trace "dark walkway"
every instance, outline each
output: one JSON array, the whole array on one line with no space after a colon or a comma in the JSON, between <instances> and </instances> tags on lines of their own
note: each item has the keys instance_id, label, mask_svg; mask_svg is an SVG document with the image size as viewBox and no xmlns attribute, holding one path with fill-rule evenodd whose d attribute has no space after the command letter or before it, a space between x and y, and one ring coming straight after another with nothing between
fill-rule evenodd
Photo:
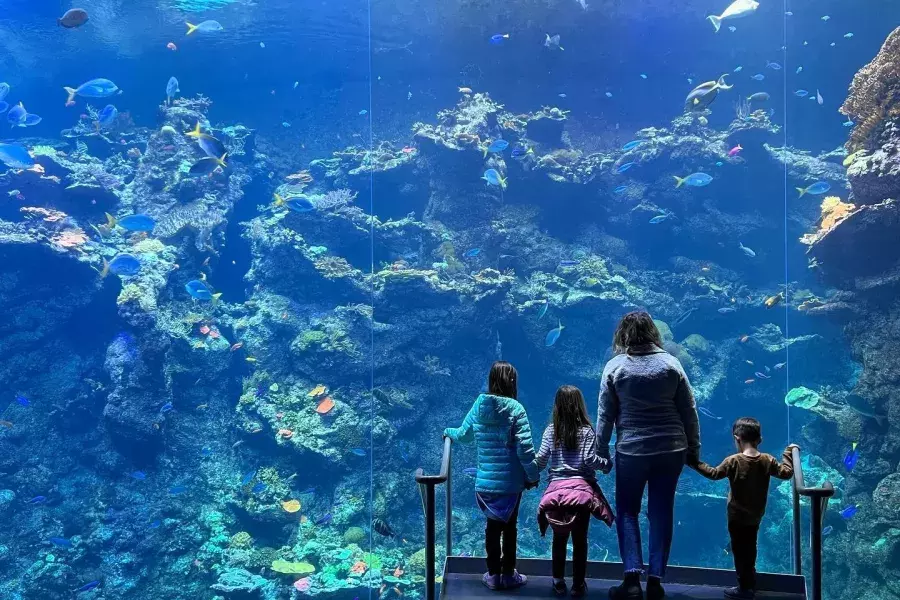
<instances>
[{"instance_id":1,"label":"dark walkway","mask_svg":"<svg viewBox=\"0 0 900 600\"><path fill-rule=\"evenodd\" d=\"M481 580L484 569L484 560L480 558L450 557L447 562L441 597L447 600L517 598L553 598L551 591L550 561L545 559L520 559L518 563L519 571L529 577L529 584L517 590L500 592L491 591L484 587ZM726 587L734 585L734 571L685 567L670 567L665 585L668 598L674 600L692 600L723 599L722 590ZM760 574L758 599L805 600L806 596L804 577L782 574ZM607 589L621 580L622 563L605 563L593 562L588 565L588 599L607 599ZM570 572L566 583L571 584Z\"/></svg>"}]
</instances>

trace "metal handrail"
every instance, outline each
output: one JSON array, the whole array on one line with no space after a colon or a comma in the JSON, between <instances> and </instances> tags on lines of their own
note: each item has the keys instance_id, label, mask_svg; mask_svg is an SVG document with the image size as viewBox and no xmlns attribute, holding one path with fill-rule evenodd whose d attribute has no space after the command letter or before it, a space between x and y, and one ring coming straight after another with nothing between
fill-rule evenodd
<instances>
[{"instance_id":1,"label":"metal handrail","mask_svg":"<svg viewBox=\"0 0 900 600\"><path fill-rule=\"evenodd\" d=\"M445 517L446 547L445 556L450 556L452 549L452 494L450 473L451 469L452 449L452 440L448 437L444 437L443 444L443 452L440 472L436 475L425 475L423 468L418 468L415 472L415 478L424 496L425 528L425 586L425 600L435 600L435 571L435 486L446 483Z\"/></svg>"},{"instance_id":2,"label":"metal handrail","mask_svg":"<svg viewBox=\"0 0 900 600\"><path fill-rule=\"evenodd\" d=\"M810 551L811 555L811 572L810 576L812 593L808 596L809 600L822 600L822 542L823 536L822 525L829 498L834 495L834 488L832 483L826 480L821 487L806 487L804 478L799 447L794 446L791 450L792 461L794 469L793 484L793 517L792 558L794 574L802 575L801 525L800 520L800 496L810 497L811 511Z\"/></svg>"}]
</instances>

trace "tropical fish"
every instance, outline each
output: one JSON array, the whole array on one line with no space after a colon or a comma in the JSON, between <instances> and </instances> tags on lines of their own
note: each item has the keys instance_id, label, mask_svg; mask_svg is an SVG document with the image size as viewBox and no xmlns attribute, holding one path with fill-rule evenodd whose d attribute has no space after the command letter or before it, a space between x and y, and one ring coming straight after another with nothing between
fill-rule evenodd
<instances>
[{"instance_id":1,"label":"tropical fish","mask_svg":"<svg viewBox=\"0 0 900 600\"><path fill-rule=\"evenodd\" d=\"M490 43L494 45L501 45L506 40L510 38L510 34L506 33L507 34L496 34L492 35L490 39Z\"/></svg>"},{"instance_id":2,"label":"tropical fish","mask_svg":"<svg viewBox=\"0 0 900 600\"><path fill-rule=\"evenodd\" d=\"M785 362L780 362L782 363L778 363L773 366L774 369L779 370L785 367L787 363Z\"/></svg>"},{"instance_id":3,"label":"tropical fish","mask_svg":"<svg viewBox=\"0 0 900 600\"><path fill-rule=\"evenodd\" d=\"M579 263L580 265L579 261L575 260L561 260L558 266L564 268L577 266Z\"/></svg>"},{"instance_id":4,"label":"tropical fish","mask_svg":"<svg viewBox=\"0 0 900 600\"><path fill-rule=\"evenodd\" d=\"M732 33L736 32L736 29L738 29L734 26L729 26L729 28L728 28Z\"/></svg>"},{"instance_id":5,"label":"tropical fish","mask_svg":"<svg viewBox=\"0 0 900 600\"><path fill-rule=\"evenodd\" d=\"M186 136L196 139L201 148L208 157L220 157L228 152L220 140L208 134L201 133L199 120L195 126L194 130L185 133Z\"/></svg>"},{"instance_id":6,"label":"tropical fish","mask_svg":"<svg viewBox=\"0 0 900 600\"><path fill-rule=\"evenodd\" d=\"M257 470L252 470L243 475L241 481L241 485L243 486L247 485L253 480L256 475Z\"/></svg>"},{"instance_id":7,"label":"tropical fish","mask_svg":"<svg viewBox=\"0 0 900 600\"><path fill-rule=\"evenodd\" d=\"M172 487L167 491L171 495L179 495L187 491L187 487L183 485L177 485Z\"/></svg>"},{"instance_id":8,"label":"tropical fish","mask_svg":"<svg viewBox=\"0 0 900 600\"><path fill-rule=\"evenodd\" d=\"M851 32L845 33L843 37L847 39L851 39L855 35Z\"/></svg>"},{"instance_id":9,"label":"tropical fish","mask_svg":"<svg viewBox=\"0 0 900 600\"><path fill-rule=\"evenodd\" d=\"M848 116L847 121L841 123L845 127L851 127L855 125L855 124Z\"/></svg>"},{"instance_id":10,"label":"tropical fish","mask_svg":"<svg viewBox=\"0 0 900 600\"><path fill-rule=\"evenodd\" d=\"M780 70L783 68L782 67L779 63L775 62L771 62L767 60L767 64L766 67L775 70Z\"/></svg>"},{"instance_id":11,"label":"tropical fish","mask_svg":"<svg viewBox=\"0 0 900 600\"><path fill-rule=\"evenodd\" d=\"M166 88L167 104L171 104L172 101L176 94L180 92L178 80L173 76L168 80ZM222 156L220 154L216 156Z\"/></svg>"},{"instance_id":12,"label":"tropical fish","mask_svg":"<svg viewBox=\"0 0 900 600\"><path fill-rule=\"evenodd\" d=\"M558 340L564 327L559 321L558 327L553 329L546 335L545 342L545 347L550 347L554 345Z\"/></svg>"},{"instance_id":13,"label":"tropical fish","mask_svg":"<svg viewBox=\"0 0 900 600\"><path fill-rule=\"evenodd\" d=\"M88 583L75 590L76 595L78 593L89 591L94 589L98 587L102 582L94 580Z\"/></svg>"},{"instance_id":14,"label":"tropical fish","mask_svg":"<svg viewBox=\"0 0 900 600\"><path fill-rule=\"evenodd\" d=\"M617 187L616 187L613 191L618 194L625 192L628 188L628 186L626 185L621 185Z\"/></svg>"},{"instance_id":15,"label":"tropical fish","mask_svg":"<svg viewBox=\"0 0 900 600\"><path fill-rule=\"evenodd\" d=\"M10 110L7 114L7 120L12 128L23 124L27 116L27 112L21 102Z\"/></svg>"},{"instance_id":16,"label":"tropical fish","mask_svg":"<svg viewBox=\"0 0 900 600\"><path fill-rule=\"evenodd\" d=\"M821 19L822 21L826 22L832 18L828 15L825 15L821 17Z\"/></svg>"},{"instance_id":17,"label":"tropical fish","mask_svg":"<svg viewBox=\"0 0 900 600\"><path fill-rule=\"evenodd\" d=\"M142 471L133 471L128 475L134 479L141 481L146 480L146 473Z\"/></svg>"},{"instance_id":18,"label":"tropical fish","mask_svg":"<svg viewBox=\"0 0 900 600\"><path fill-rule=\"evenodd\" d=\"M164 414L174 409L172 402L166 402L160 409L160 414Z\"/></svg>"},{"instance_id":19,"label":"tropical fish","mask_svg":"<svg viewBox=\"0 0 900 600\"><path fill-rule=\"evenodd\" d=\"M469 95L473 93L472 89L468 87L458 87L458 92L467 95Z\"/></svg>"},{"instance_id":20,"label":"tropical fish","mask_svg":"<svg viewBox=\"0 0 900 600\"><path fill-rule=\"evenodd\" d=\"M315 521L315 525L319 526L326 525L330 524L333 518L332 513L327 513Z\"/></svg>"},{"instance_id":21,"label":"tropical fish","mask_svg":"<svg viewBox=\"0 0 900 600\"><path fill-rule=\"evenodd\" d=\"M218 158L209 156L198 160L189 168L189 174L194 175L212 173L217 167L227 168L225 161L227 157L227 153Z\"/></svg>"},{"instance_id":22,"label":"tropical fish","mask_svg":"<svg viewBox=\"0 0 900 600\"><path fill-rule=\"evenodd\" d=\"M741 66L739 66L735 68L733 72L736 73L740 73L743 69L743 67Z\"/></svg>"},{"instance_id":23,"label":"tropical fish","mask_svg":"<svg viewBox=\"0 0 900 600\"><path fill-rule=\"evenodd\" d=\"M3 81L0 85L0 100L5 100L11 89L10 85Z\"/></svg>"},{"instance_id":24,"label":"tropical fish","mask_svg":"<svg viewBox=\"0 0 900 600\"><path fill-rule=\"evenodd\" d=\"M740 153L743 149L743 147L739 144L727 152L729 157L733 157Z\"/></svg>"},{"instance_id":25,"label":"tropical fish","mask_svg":"<svg viewBox=\"0 0 900 600\"><path fill-rule=\"evenodd\" d=\"M390 526L383 520L379 518L374 518L372 524L373 530L383 536L392 538L396 535Z\"/></svg>"},{"instance_id":26,"label":"tropical fish","mask_svg":"<svg viewBox=\"0 0 900 600\"><path fill-rule=\"evenodd\" d=\"M779 304L784 301L785 297L783 292L779 292L778 294L769 297L765 299L764 304L766 308L771 308Z\"/></svg>"},{"instance_id":27,"label":"tropical fish","mask_svg":"<svg viewBox=\"0 0 900 600\"><path fill-rule=\"evenodd\" d=\"M752 76L751 75L751 79L758 81L762 81L765 79L765 75L759 73Z\"/></svg>"},{"instance_id":28,"label":"tropical fish","mask_svg":"<svg viewBox=\"0 0 900 600\"><path fill-rule=\"evenodd\" d=\"M628 162L623 164L616 168L616 173L621 174L625 172L630 169L630 168L636 164L635 162Z\"/></svg>"},{"instance_id":29,"label":"tropical fish","mask_svg":"<svg viewBox=\"0 0 900 600\"><path fill-rule=\"evenodd\" d=\"M751 15L759 7L759 3L754 0L735 0L732 4L728 6L720 16L711 15L707 17L714 27L716 32L720 31L722 21L730 19L742 18Z\"/></svg>"},{"instance_id":30,"label":"tropical fish","mask_svg":"<svg viewBox=\"0 0 900 600\"><path fill-rule=\"evenodd\" d=\"M42 118L35 114L29 113L25 115L25 117L19 124L20 127L29 127L34 126L38 124L42 121Z\"/></svg>"},{"instance_id":31,"label":"tropical fish","mask_svg":"<svg viewBox=\"0 0 900 600\"><path fill-rule=\"evenodd\" d=\"M683 178L673 176L676 181L676 188L680 188L684 183L691 187L703 187L709 184L713 179L710 175L700 172L689 175Z\"/></svg>"},{"instance_id":32,"label":"tropical fish","mask_svg":"<svg viewBox=\"0 0 900 600\"><path fill-rule=\"evenodd\" d=\"M26 148L15 144L10 144L0 143L0 161L9 167L17 169L29 169L35 166L35 162Z\"/></svg>"},{"instance_id":33,"label":"tropical fish","mask_svg":"<svg viewBox=\"0 0 900 600\"><path fill-rule=\"evenodd\" d=\"M150 523L149 522L148 528L152 529L156 529L160 527L161 525L161 521L157 520L155 520Z\"/></svg>"},{"instance_id":34,"label":"tropical fish","mask_svg":"<svg viewBox=\"0 0 900 600\"><path fill-rule=\"evenodd\" d=\"M295 212L301 213L310 212L316 210L316 206L310 199L305 196L297 196L284 199L277 192L274 196L274 202L273 204L275 207L284 206Z\"/></svg>"},{"instance_id":35,"label":"tropical fish","mask_svg":"<svg viewBox=\"0 0 900 600\"><path fill-rule=\"evenodd\" d=\"M492 142L485 148L484 153L484 157L487 157L487 153L499 153L505 150L509 146L509 142L505 140L501 139L497 139Z\"/></svg>"},{"instance_id":36,"label":"tropical fish","mask_svg":"<svg viewBox=\"0 0 900 600\"><path fill-rule=\"evenodd\" d=\"M464 256L469 257L474 257L478 256L481 252L481 248L473 248L465 252Z\"/></svg>"},{"instance_id":37,"label":"tropical fish","mask_svg":"<svg viewBox=\"0 0 900 600\"><path fill-rule=\"evenodd\" d=\"M611 92L608 91L604 93L607 98L612 98L613 96L613 94Z\"/></svg>"},{"instance_id":38,"label":"tropical fish","mask_svg":"<svg viewBox=\"0 0 900 600\"><path fill-rule=\"evenodd\" d=\"M40 495L38 495L27 501L27 504L40 504L45 503L47 499L46 496Z\"/></svg>"},{"instance_id":39,"label":"tropical fish","mask_svg":"<svg viewBox=\"0 0 900 600\"><path fill-rule=\"evenodd\" d=\"M116 226L118 226L128 231L135 232L152 232L155 227L156 223L152 217L142 214L133 214L118 219L107 213L107 222L106 226L110 229Z\"/></svg>"},{"instance_id":40,"label":"tropical fish","mask_svg":"<svg viewBox=\"0 0 900 600\"><path fill-rule=\"evenodd\" d=\"M256 494L262 493L266 490L268 486L263 482L257 482L251 489L251 493Z\"/></svg>"},{"instance_id":41,"label":"tropical fish","mask_svg":"<svg viewBox=\"0 0 900 600\"><path fill-rule=\"evenodd\" d=\"M663 214L652 217L649 221L650 224L657 224L662 222L669 218L669 214L668 213L664 214Z\"/></svg>"},{"instance_id":42,"label":"tropical fish","mask_svg":"<svg viewBox=\"0 0 900 600\"><path fill-rule=\"evenodd\" d=\"M723 418L716 415L711 411L705 407L701 406L696 410L702 414L706 416L715 420L720 420Z\"/></svg>"},{"instance_id":43,"label":"tropical fish","mask_svg":"<svg viewBox=\"0 0 900 600\"><path fill-rule=\"evenodd\" d=\"M551 37L549 34L545 34L544 46L551 49L556 48L560 50L564 50L564 48L560 46L560 36L561 35L557 34Z\"/></svg>"},{"instance_id":44,"label":"tropical fish","mask_svg":"<svg viewBox=\"0 0 900 600\"><path fill-rule=\"evenodd\" d=\"M816 96L816 100L819 105L823 105L824 100L820 93L818 89L817 88Z\"/></svg>"},{"instance_id":45,"label":"tropical fish","mask_svg":"<svg viewBox=\"0 0 900 600\"><path fill-rule=\"evenodd\" d=\"M549 301L545 301L540 311L538 316L540 321L546 314L548 310L549 306Z\"/></svg>"},{"instance_id":46,"label":"tropical fish","mask_svg":"<svg viewBox=\"0 0 900 600\"><path fill-rule=\"evenodd\" d=\"M18 404L24 407L28 407L30 405L30 401L23 395L19 394L17 394L16 399L15 399Z\"/></svg>"},{"instance_id":47,"label":"tropical fish","mask_svg":"<svg viewBox=\"0 0 900 600\"><path fill-rule=\"evenodd\" d=\"M798 74L802 73L803 69L803 66L799 66L795 72L797 74Z\"/></svg>"},{"instance_id":48,"label":"tropical fish","mask_svg":"<svg viewBox=\"0 0 900 600\"><path fill-rule=\"evenodd\" d=\"M834 529L833 526L828 526L824 527L822 531L822 537L827 536L832 533Z\"/></svg>"},{"instance_id":49,"label":"tropical fish","mask_svg":"<svg viewBox=\"0 0 900 600\"><path fill-rule=\"evenodd\" d=\"M736 312L737 308L733 306L729 306L727 307L722 307L716 310L720 313L723 314L727 314Z\"/></svg>"},{"instance_id":50,"label":"tropical fish","mask_svg":"<svg viewBox=\"0 0 900 600\"><path fill-rule=\"evenodd\" d=\"M769 93L763 92L757 92L748 97L748 102L761 102L768 101L770 97Z\"/></svg>"},{"instance_id":51,"label":"tropical fish","mask_svg":"<svg viewBox=\"0 0 900 600\"><path fill-rule=\"evenodd\" d=\"M58 26L66 28L76 28L85 24L89 19L88 13L84 9L74 8L67 11L62 17L57 20Z\"/></svg>"},{"instance_id":52,"label":"tropical fish","mask_svg":"<svg viewBox=\"0 0 900 600\"><path fill-rule=\"evenodd\" d=\"M231 345L230 350L230 352L234 352L238 350L243 347L243 342L241 341L235 343Z\"/></svg>"},{"instance_id":53,"label":"tropical fish","mask_svg":"<svg viewBox=\"0 0 900 600\"><path fill-rule=\"evenodd\" d=\"M177 47L175 43L173 42L169 42L168 44L167 42L166 48L172 51L177 51Z\"/></svg>"},{"instance_id":54,"label":"tropical fish","mask_svg":"<svg viewBox=\"0 0 900 600\"><path fill-rule=\"evenodd\" d=\"M307 393L307 397L312 398L320 396L326 392L327 388L325 385L319 384Z\"/></svg>"},{"instance_id":55,"label":"tropical fish","mask_svg":"<svg viewBox=\"0 0 900 600\"><path fill-rule=\"evenodd\" d=\"M859 459L858 444L857 442L853 442L851 448L845 455L843 459L843 463L848 472L851 472L855 467Z\"/></svg>"},{"instance_id":56,"label":"tropical fish","mask_svg":"<svg viewBox=\"0 0 900 600\"><path fill-rule=\"evenodd\" d=\"M530 147L526 148L520 146L514 148L511 153L513 158L520 158L525 156L529 154L534 154L534 150Z\"/></svg>"},{"instance_id":57,"label":"tropical fish","mask_svg":"<svg viewBox=\"0 0 900 600\"><path fill-rule=\"evenodd\" d=\"M751 384L755 382L755 379L751 378L744 380L745 385L746 384Z\"/></svg>"},{"instance_id":58,"label":"tropical fish","mask_svg":"<svg viewBox=\"0 0 900 600\"><path fill-rule=\"evenodd\" d=\"M67 548L72 548L73 546L71 541L65 538L61 537L51 537L47 540L58 547Z\"/></svg>"},{"instance_id":59,"label":"tropical fish","mask_svg":"<svg viewBox=\"0 0 900 600\"><path fill-rule=\"evenodd\" d=\"M742 251L747 256L752 258L756 256L756 253L751 248L744 246L739 240L739 246Z\"/></svg>"},{"instance_id":60,"label":"tropical fish","mask_svg":"<svg viewBox=\"0 0 900 600\"><path fill-rule=\"evenodd\" d=\"M96 125L98 129L105 127L108 127L114 123L118 116L118 111L116 107L110 104L104 107L98 114Z\"/></svg>"},{"instance_id":61,"label":"tropical fish","mask_svg":"<svg viewBox=\"0 0 900 600\"><path fill-rule=\"evenodd\" d=\"M843 509L839 512L840 516L846 520L852 518L858 511L858 506L854 504L847 507Z\"/></svg>"},{"instance_id":62,"label":"tropical fish","mask_svg":"<svg viewBox=\"0 0 900 600\"><path fill-rule=\"evenodd\" d=\"M364 449L360 448L355 448L351 450L352 453L357 456L364 457L368 454L367 453Z\"/></svg>"},{"instance_id":63,"label":"tropical fish","mask_svg":"<svg viewBox=\"0 0 900 600\"><path fill-rule=\"evenodd\" d=\"M710 81L700 84L691 91L686 98L684 107L686 111L700 111L704 110L711 105L713 101L717 98L719 90L730 90L733 86L725 84L725 78L728 74L724 74L716 81Z\"/></svg>"},{"instance_id":64,"label":"tropical fish","mask_svg":"<svg viewBox=\"0 0 900 600\"><path fill-rule=\"evenodd\" d=\"M141 268L141 264L138 258L131 254L123 253L113 258L108 265L108 270L114 274L122 276L133 276L138 274Z\"/></svg>"},{"instance_id":65,"label":"tropical fish","mask_svg":"<svg viewBox=\"0 0 900 600\"><path fill-rule=\"evenodd\" d=\"M500 176L499 172L492 168L485 171L482 179L486 181L489 185L498 186L502 189L506 189L506 180Z\"/></svg>"},{"instance_id":66,"label":"tropical fish","mask_svg":"<svg viewBox=\"0 0 900 600\"><path fill-rule=\"evenodd\" d=\"M358 114L361 116L364 116L368 114L368 111L365 109L361 109Z\"/></svg>"},{"instance_id":67,"label":"tropical fish","mask_svg":"<svg viewBox=\"0 0 900 600\"><path fill-rule=\"evenodd\" d=\"M185 35L190 35L195 32L204 33L212 33L224 30L223 26L218 21L212 20L206 20L197 25L186 22L188 29Z\"/></svg>"},{"instance_id":68,"label":"tropical fish","mask_svg":"<svg viewBox=\"0 0 900 600\"><path fill-rule=\"evenodd\" d=\"M89 98L103 98L112 96L123 92L109 79L97 78L84 83L77 88L64 87L64 90L68 93L67 106L70 106L75 101L75 97L78 96Z\"/></svg>"},{"instance_id":69,"label":"tropical fish","mask_svg":"<svg viewBox=\"0 0 900 600\"><path fill-rule=\"evenodd\" d=\"M809 92L806 90L801 89L794 92L794 95L801 98L808 96Z\"/></svg>"},{"instance_id":70,"label":"tropical fish","mask_svg":"<svg viewBox=\"0 0 900 600\"><path fill-rule=\"evenodd\" d=\"M622 148L623 151L629 151L635 148L644 143L644 140L636 140L628 142Z\"/></svg>"},{"instance_id":71,"label":"tropical fish","mask_svg":"<svg viewBox=\"0 0 900 600\"><path fill-rule=\"evenodd\" d=\"M806 188L796 188L799 193L799 198L806 194L816 195L820 195L825 193L829 191L831 187L829 183L823 181L819 181L811 185Z\"/></svg>"},{"instance_id":72,"label":"tropical fish","mask_svg":"<svg viewBox=\"0 0 900 600\"><path fill-rule=\"evenodd\" d=\"M642 73L641 72L640 77L645 80L649 77L646 74Z\"/></svg>"},{"instance_id":73,"label":"tropical fish","mask_svg":"<svg viewBox=\"0 0 900 600\"><path fill-rule=\"evenodd\" d=\"M217 300L221 295L221 293L213 294L210 288L204 282L197 280L193 280L185 284L185 288L191 297L197 300L206 301Z\"/></svg>"},{"instance_id":74,"label":"tropical fish","mask_svg":"<svg viewBox=\"0 0 900 600\"><path fill-rule=\"evenodd\" d=\"M770 379L771 377L763 372L757 371L753 374L759 379Z\"/></svg>"}]
</instances>

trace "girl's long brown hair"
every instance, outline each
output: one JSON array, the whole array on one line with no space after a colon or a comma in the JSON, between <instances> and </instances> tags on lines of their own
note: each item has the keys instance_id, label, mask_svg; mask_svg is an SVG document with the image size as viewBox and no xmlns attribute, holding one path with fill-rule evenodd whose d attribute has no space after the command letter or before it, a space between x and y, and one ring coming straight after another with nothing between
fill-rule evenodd
<instances>
[{"instance_id":1,"label":"girl's long brown hair","mask_svg":"<svg viewBox=\"0 0 900 600\"><path fill-rule=\"evenodd\" d=\"M492 395L508 397L508 398L517 399L517 371L509 362L503 361L497 361L493 363L490 371L488 381L488 393Z\"/></svg>"},{"instance_id":2,"label":"girl's long brown hair","mask_svg":"<svg viewBox=\"0 0 900 600\"><path fill-rule=\"evenodd\" d=\"M564 385L557 389L552 416L554 430L555 444L570 450L578 449L578 431L585 426L593 427L588 415L582 392L576 386Z\"/></svg>"}]
</instances>

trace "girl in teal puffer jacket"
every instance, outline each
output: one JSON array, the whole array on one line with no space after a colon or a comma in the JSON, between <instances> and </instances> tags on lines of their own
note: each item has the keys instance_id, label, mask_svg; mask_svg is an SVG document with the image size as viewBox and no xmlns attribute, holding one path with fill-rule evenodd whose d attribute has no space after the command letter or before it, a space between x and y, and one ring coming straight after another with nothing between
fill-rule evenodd
<instances>
[{"instance_id":1,"label":"girl in teal puffer jacket","mask_svg":"<svg viewBox=\"0 0 900 600\"><path fill-rule=\"evenodd\" d=\"M478 397L459 428L447 428L443 434L455 442L468 443L475 440L477 447L476 501L487 517L485 537L488 570L483 577L484 584L492 590L518 588L526 583L526 577L516 571L517 518L522 491L538 486L539 479L531 430L525 409L517 400L517 372L509 362L497 361L492 366L489 377L488 392Z\"/></svg>"}]
</instances>

